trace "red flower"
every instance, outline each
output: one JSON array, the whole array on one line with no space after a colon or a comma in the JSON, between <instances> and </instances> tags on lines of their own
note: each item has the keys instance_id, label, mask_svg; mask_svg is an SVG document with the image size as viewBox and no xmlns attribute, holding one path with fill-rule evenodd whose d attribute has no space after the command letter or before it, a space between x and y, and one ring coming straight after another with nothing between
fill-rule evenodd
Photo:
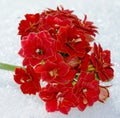
<instances>
[{"instance_id":1,"label":"red flower","mask_svg":"<svg viewBox=\"0 0 120 118\"><path fill-rule=\"evenodd\" d=\"M53 62L48 60L49 61L44 62L46 63L42 65L38 65L36 68L36 72L40 72L41 74L42 80L44 81L51 82L55 82L64 84L69 82L73 80L76 73L76 72L75 70L70 68L68 64L63 61L59 61L62 59L58 59L62 57L59 57L61 56L57 57L57 61Z\"/></svg>"},{"instance_id":2,"label":"red flower","mask_svg":"<svg viewBox=\"0 0 120 118\"><path fill-rule=\"evenodd\" d=\"M51 83L46 86L47 87L42 88L39 95L42 100L46 102L46 110L49 112L59 111L65 114L69 114L68 113L71 108L71 107L75 107L76 105L76 98L73 93L72 90L72 85L70 84L64 84L66 85L55 83Z\"/></svg>"},{"instance_id":3,"label":"red flower","mask_svg":"<svg viewBox=\"0 0 120 118\"><path fill-rule=\"evenodd\" d=\"M109 81L113 78L114 74L114 70L110 67L112 66L110 58L110 51L108 50L103 50L101 46L99 45L97 46L94 42L94 50L92 54L91 55L91 59L92 63L95 68L95 72L97 73L100 80L105 81Z\"/></svg>"},{"instance_id":4,"label":"red flower","mask_svg":"<svg viewBox=\"0 0 120 118\"><path fill-rule=\"evenodd\" d=\"M66 53L70 56L73 56L84 57L90 50L91 49L89 44L84 37L84 34L81 34L81 32L77 31L78 30L74 27L70 27L71 26L67 27L64 27L60 28L59 32L57 36L57 49L61 52Z\"/></svg>"},{"instance_id":5,"label":"red flower","mask_svg":"<svg viewBox=\"0 0 120 118\"><path fill-rule=\"evenodd\" d=\"M26 14L25 17L26 19L21 21L18 28L19 30L18 34L22 36L20 37L26 36L31 32L39 32L40 18L40 14L36 13L38 14Z\"/></svg>"},{"instance_id":6,"label":"red flower","mask_svg":"<svg viewBox=\"0 0 120 118\"><path fill-rule=\"evenodd\" d=\"M85 33L86 39L88 42L92 41L93 39L94 38L90 37L90 35L95 36L97 32L96 28L98 28L92 24L94 23L90 21L87 21L87 16L86 14L83 21L81 21L80 28L83 29L84 33Z\"/></svg>"},{"instance_id":7,"label":"red flower","mask_svg":"<svg viewBox=\"0 0 120 118\"><path fill-rule=\"evenodd\" d=\"M87 71L88 70L88 66L90 62L90 55L86 54L86 56L85 54L83 58L82 58L75 56L68 56L64 57L65 62L69 64L69 66L73 68L77 71L79 72L80 71Z\"/></svg>"},{"instance_id":8,"label":"red flower","mask_svg":"<svg viewBox=\"0 0 120 118\"><path fill-rule=\"evenodd\" d=\"M21 41L22 48L20 49L19 53L23 58L24 56L23 65L33 65L33 66L39 63L43 60L45 60L49 59L54 60L55 58L56 50L55 41L50 35L47 31L42 31L36 34L34 33L30 33L27 37L23 37L23 39Z\"/></svg>"},{"instance_id":9,"label":"red flower","mask_svg":"<svg viewBox=\"0 0 120 118\"><path fill-rule=\"evenodd\" d=\"M88 74L84 72L81 72L78 78L78 80L74 88L74 94L76 95L77 99L77 105L78 103L77 108L78 106L79 110L83 111L86 107L87 105L92 106L94 102L96 102L99 98L99 92L100 94L99 85L99 81L95 80L95 78L94 73L88 73Z\"/></svg>"},{"instance_id":10,"label":"red flower","mask_svg":"<svg viewBox=\"0 0 120 118\"><path fill-rule=\"evenodd\" d=\"M39 29L40 30L45 30L49 31L49 32L53 38L54 37L56 39L57 34L59 31L59 29L60 27L70 25L71 22L66 18L65 19L63 14L56 14L58 13L54 14L55 15L48 14L42 18L41 23L42 21L41 25L42 24ZM43 16L43 15L44 14L40 15Z\"/></svg>"},{"instance_id":11,"label":"red flower","mask_svg":"<svg viewBox=\"0 0 120 118\"><path fill-rule=\"evenodd\" d=\"M36 92L39 92L41 88L40 85L39 80L40 82L40 75L37 73L35 73L33 68L29 66L25 69L21 68L16 68L15 72L14 79L16 83L20 84L20 87L23 93L26 94L36 94Z\"/></svg>"}]
</instances>

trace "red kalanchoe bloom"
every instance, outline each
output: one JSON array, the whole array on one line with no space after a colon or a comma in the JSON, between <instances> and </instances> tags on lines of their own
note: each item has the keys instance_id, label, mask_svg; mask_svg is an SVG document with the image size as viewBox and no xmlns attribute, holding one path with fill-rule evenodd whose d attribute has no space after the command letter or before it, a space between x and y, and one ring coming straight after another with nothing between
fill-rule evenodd
<instances>
[{"instance_id":1,"label":"red kalanchoe bloom","mask_svg":"<svg viewBox=\"0 0 120 118\"><path fill-rule=\"evenodd\" d=\"M61 27L58 35L57 38L57 49L61 52L68 54L69 56L73 56L84 57L90 50L91 49L89 44L85 39L85 37L84 39L78 31L77 32L75 28L66 27L62 27L62 29Z\"/></svg>"},{"instance_id":2,"label":"red kalanchoe bloom","mask_svg":"<svg viewBox=\"0 0 120 118\"><path fill-rule=\"evenodd\" d=\"M87 16L86 14L83 21L81 21L80 28L83 29L83 33L86 38L87 41L89 42L94 40L93 37L92 37L89 35L96 36L97 30L96 29L97 27L93 25L93 22L89 21L87 21Z\"/></svg>"},{"instance_id":3,"label":"red kalanchoe bloom","mask_svg":"<svg viewBox=\"0 0 120 118\"><path fill-rule=\"evenodd\" d=\"M20 87L23 93L26 94L35 94L40 91L41 87L40 86L40 74L36 73L35 72L33 68L29 66L25 69L23 68L16 68L15 72L14 79L16 83L20 84Z\"/></svg>"},{"instance_id":4,"label":"red kalanchoe bloom","mask_svg":"<svg viewBox=\"0 0 120 118\"><path fill-rule=\"evenodd\" d=\"M55 41L50 35L47 31L42 31L36 34L37 33L30 33L27 37L23 37L23 40L22 38L21 43L22 47L19 52L20 56L22 56L24 58L23 63L23 65L33 65L33 66L39 63L43 60L45 60L49 59L53 60L55 59L56 49Z\"/></svg>"},{"instance_id":5,"label":"red kalanchoe bloom","mask_svg":"<svg viewBox=\"0 0 120 118\"><path fill-rule=\"evenodd\" d=\"M20 37L26 36L31 32L39 32L40 18L40 14L36 13L38 14L26 14L25 17L26 19L21 21L18 28L19 30L18 34L22 36Z\"/></svg>"},{"instance_id":6,"label":"red kalanchoe bloom","mask_svg":"<svg viewBox=\"0 0 120 118\"><path fill-rule=\"evenodd\" d=\"M41 72L39 73L41 73L41 77L43 81L50 82L55 82L63 84L68 83L74 79L76 72L73 68L72 70L69 65L63 61L60 61L61 59L60 55L59 58L57 55L57 60L55 62L49 61L49 60L44 63L46 64L41 65L41 64L37 66L35 70L36 70L37 73Z\"/></svg>"},{"instance_id":7,"label":"red kalanchoe bloom","mask_svg":"<svg viewBox=\"0 0 120 118\"><path fill-rule=\"evenodd\" d=\"M96 43L94 43L94 50L92 54L91 55L91 59L92 63L95 68L95 72L97 73L100 80L105 81L109 81L113 78L114 74L114 70L110 67L112 66L110 58L110 51L108 50L103 50L100 44L99 43L98 47Z\"/></svg>"},{"instance_id":8,"label":"red kalanchoe bloom","mask_svg":"<svg viewBox=\"0 0 120 118\"><path fill-rule=\"evenodd\" d=\"M77 97L78 106L77 106L79 110L83 111L86 107L88 104L88 106L92 106L94 102L96 102L99 98L99 92L100 94L99 85L99 81L95 80L95 76L94 73L88 73L88 74L84 72L81 72L78 78L78 80L74 88L74 93Z\"/></svg>"},{"instance_id":9,"label":"red kalanchoe bloom","mask_svg":"<svg viewBox=\"0 0 120 118\"><path fill-rule=\"evenodd\" d=\"M52 37L56 38L58 31L59 33L59 28L65 26L70 25L71 21L70 21L66 18L64 18L64 16L60 14L57 14L57 13L54 15L48 14L45 16L43 15L44 13L40 16L44 16L42 20L40 21L42 22L40 27L39 30L43 30L46 29L46 30L50 32L48 33L50 33Z\"/></svg>"},{"instance_id":10,"label":"red kalanchoe bloom","mask_svg":"<svg viewBox=\"0 0 120 118\"><path fill-rule=\"evenodd\" d=\"M63 84L65 85L61 84L55 83L51 83L46 86L47 87L42 88L39 95L42 100L46 102L46 110L49 112L59 111L65 114L69 114L68 113L71 108L71 107L75 107L76 105L76 98L74 94L73 95L72 85L70 84Z\"/></svg>"},{"instance_id":11,"label":"red kalanchoe bloom","mask_svg":"<svg viewBox=\"0 0 120 118\"><path fill-rule=\"evenodd\" d=\"M75 56L71 57L73 56L67 56L65 57L64 55L64 58L65 62L69 64L70 67L75 69L75 70L79 72L82 71L87 71L88 70L88 66L90 62L90 55L87 54L82 58Z\"/></svg>"}]
</instances>

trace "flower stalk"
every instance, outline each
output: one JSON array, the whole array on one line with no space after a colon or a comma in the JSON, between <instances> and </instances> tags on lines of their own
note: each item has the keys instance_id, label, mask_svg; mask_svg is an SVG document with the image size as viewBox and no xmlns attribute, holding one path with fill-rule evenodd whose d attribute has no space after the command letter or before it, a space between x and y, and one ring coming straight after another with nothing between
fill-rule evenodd
<instances>
[{"instance_id":1,"label":"flower stalk","mask_svg":"<svg viewBox=\"0 0 120 118\"><path fill-rule=\"evenodd\" d=\"M18 66L9 64L3 63L0 62L0 69L8 71L13 71L17 68L20 66Z\"/></svg>"}]
</instances>

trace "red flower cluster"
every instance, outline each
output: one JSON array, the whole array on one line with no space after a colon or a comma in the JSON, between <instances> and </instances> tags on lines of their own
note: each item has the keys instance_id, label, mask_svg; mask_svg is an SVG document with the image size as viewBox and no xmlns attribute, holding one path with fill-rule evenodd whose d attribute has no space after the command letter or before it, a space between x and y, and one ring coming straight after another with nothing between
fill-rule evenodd
<instances>
[{"instance_id":1,"label":"red flower cluster","mask_svg":"<svg viewBox=\"0 0 120 118\"><path fill-rule=\"evenodd\" d=\"M96 28L93 24L93 22L87 21L87 17L86 14L83 20L79 19L71 10L66 10L62 7L57 7L57 10L50 9L46 10L41 13L33 14L25 14L25 20L21 21L18 28L19 30L19 35L21 35L21 49L19 50L19 54L23 59L23 64L24 68L16 68L14 79L20 85L21 89L24 94L34 94L39 93L39 97L46 103L46 108L48 112L59 111L65 114L69 112L72 107L77 107L81 112L88 106L93 106L94 102L99 101L104 102L109 96L109 92L106 86L101 86L100 83L101 82L111 81L114 75L114 71L111 66L112 66L110 58L110 50L103 50L100 44L98 46L95 42L93 47L90 42L93 41L95 36L97 32ZM47 85L43 85L42 81L45 81Z\"/></svg>"}]
</instances>

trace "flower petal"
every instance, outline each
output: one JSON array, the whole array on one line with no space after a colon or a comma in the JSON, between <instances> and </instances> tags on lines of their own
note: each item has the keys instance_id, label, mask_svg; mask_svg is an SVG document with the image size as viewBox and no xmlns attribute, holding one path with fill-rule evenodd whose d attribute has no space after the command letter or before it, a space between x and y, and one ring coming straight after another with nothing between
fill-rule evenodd
<instances>
[{"instance_id":1,"label":"flower petal","mask_svg":"<svg viewBox=\"0 0 120 118\"><path fill-rule=\"evenodd\" d=\"M109 96L109 92L107 88L108 87L99 86L100 92L99 97L99 101L103 103L105 102L105 101Z\"/></svg>"}]
</instances>

